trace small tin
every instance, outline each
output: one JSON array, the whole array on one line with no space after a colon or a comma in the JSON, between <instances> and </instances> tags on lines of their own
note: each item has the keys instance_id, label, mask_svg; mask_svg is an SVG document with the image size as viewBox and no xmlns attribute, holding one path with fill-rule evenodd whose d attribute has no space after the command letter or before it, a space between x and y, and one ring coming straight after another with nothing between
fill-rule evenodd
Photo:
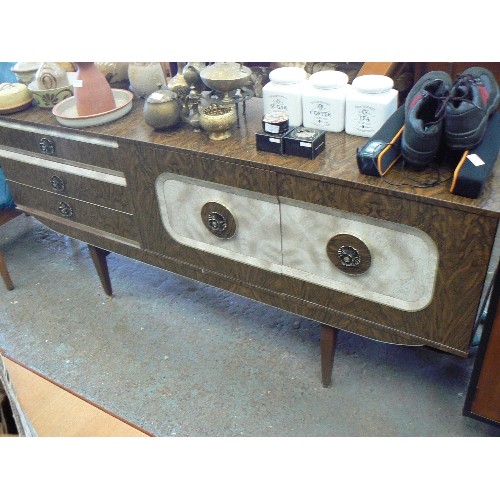
<instances>
[{"instance_id":1,"label":"small tin","mask_svg":"<svg viewBox=\"0 0 500 500\"><path fill-rule=\"evenodd\" d=\"M297 127L286 134L284 138L284 153L288 155L298 156L313 159L317 157L325 148L326 140L326 132L324 131L303 127Z\"/></svg>"},{"instance_id":2,"label":"small tin","mask_svg":"<svg viewBox=\"0 0 500 500\"><path fill-rule=\"evenodd\" d=\"M287 132L289 128L289 118L287 113L280 111L266 113L262 119L263 131L270 134L282 134Z\"/></svg>"},{"instance_id":3,"label":"small tin","mask_svg":"<svg viewBox=\"0 0 500 500\"><path fill-rule=\"evenodd\" d=\"M288 132L269 134L271 133L261 132L256 132L256 146L258 151L263 151L270 152L278 154L284 154L284 137Z\"/></svg>"}]
</instances>

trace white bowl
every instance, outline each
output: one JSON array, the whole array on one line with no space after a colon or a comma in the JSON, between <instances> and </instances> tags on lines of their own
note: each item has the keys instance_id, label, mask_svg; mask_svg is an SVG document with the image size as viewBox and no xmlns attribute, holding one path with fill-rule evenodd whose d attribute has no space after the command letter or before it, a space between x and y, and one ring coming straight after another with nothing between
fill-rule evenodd
<instances>
[{"instance_id":1,"label":"white bowl","mask_svg":"<svg viewBox=\"0 0 500 500\"><path fill-rule=\"evenodd\" d=\"M83 116L79 116L77 110L75 97L69 97L58 104L51 110L59 123L65 126L79 128L89 127L108 123L116 120L126 115L131 109L134 95L129 91L121 89L112 89L116 105L114 109L106 112L93 115Z\"/></svg>"}]
</instances>

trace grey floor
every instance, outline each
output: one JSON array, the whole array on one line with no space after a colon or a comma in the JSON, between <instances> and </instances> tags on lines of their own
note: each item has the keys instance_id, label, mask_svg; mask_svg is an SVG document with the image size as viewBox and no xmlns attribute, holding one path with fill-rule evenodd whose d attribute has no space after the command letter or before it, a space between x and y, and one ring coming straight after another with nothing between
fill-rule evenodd
<instances>
[{"instance_id":1,"label":"grey floor","mask_svg":"<svg viewBox=\"0 0 500 500\"><path fill-rule=\"evenodd\" d=\"M49 230L32 217L21 217L0 228L0 241L16 288L10 292L0 285L0 346L8 355L114 413L156 435L171 436L500 436L500 429L461 415L476 350L467 359L425 348L383 344L345 332L340 332L331 389L320 384L319 327L316 323L115 254L107 257L115 296L109 298L103 292L85 245Z\"/></svg>"}]
</instances>

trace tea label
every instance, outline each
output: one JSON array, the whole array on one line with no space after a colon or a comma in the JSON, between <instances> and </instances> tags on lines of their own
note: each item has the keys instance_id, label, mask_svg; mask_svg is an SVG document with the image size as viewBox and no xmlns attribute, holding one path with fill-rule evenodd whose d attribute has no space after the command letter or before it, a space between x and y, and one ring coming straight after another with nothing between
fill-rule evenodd
<instances>
[{"instance_id":1,"label":"tea label","mask_svg":"<svg viewBox=\"0 0 500 500\"><path fill-rule=\"evenodd\" d=\"M353 128L359 132L365 134L373 134L377 131L375 128L376 117L375 114L376 111L374 107L367 105L354 105Z\"/></svg>"}]
</instances>

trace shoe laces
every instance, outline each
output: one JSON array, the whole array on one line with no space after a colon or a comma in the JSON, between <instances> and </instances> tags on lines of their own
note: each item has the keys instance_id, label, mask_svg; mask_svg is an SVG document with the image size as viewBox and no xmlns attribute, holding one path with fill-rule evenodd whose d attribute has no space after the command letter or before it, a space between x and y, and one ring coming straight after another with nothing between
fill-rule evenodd
<instances>
[{"instance_id":1,"label":"shoe laces","mask_svg":"<svg viewBox=\"0 0 500 500\"><path fill-rule=\"evenodd\" d=\"M451 92L450 93L450 97L449 99L452 103L467 102L479 108L473 101L471 97L471 90L473 86L484 86L484 82L479 78L475 77L470 74L458 74Z\"/></svg>"},{"instance_id":2,"label":"shoe laces","mask_svg":"<svg viewBox=\"0 0 500 500\"><path fill-rule=\"evenodd\" d=\"M421 91L423 97L430 97L439 102L439 104L435 112L436 122L440 120L444 114L446 109L447 104L450 98L450 93L446 88L442 80L438 79L434 81L438 84L437 92L432 92L431 90L425 89Z\"/></svg>"}]
</instances>

